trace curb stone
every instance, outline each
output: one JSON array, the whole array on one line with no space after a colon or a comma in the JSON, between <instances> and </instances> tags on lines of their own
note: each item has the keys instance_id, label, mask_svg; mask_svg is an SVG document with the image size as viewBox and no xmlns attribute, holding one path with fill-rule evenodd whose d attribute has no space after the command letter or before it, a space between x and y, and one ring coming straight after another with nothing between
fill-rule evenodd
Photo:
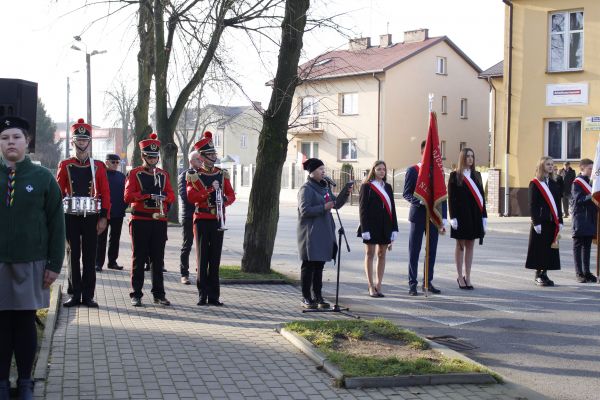
<instances>
[{"instance_id":1,"label":"curb stone","mask_svg":"<svg viewBox=\"0 0 600 400\"><path fill-rule=\"evenodd\" d=\"M289 283L282 279L260 279L256 280L250 279L224 279L219 281L221 285L240 285L259 284L272 285L287 284Z\"/></svg>"},{"instance_id":2,"label":"curb stone","mask_svg":"<svg viewBox=\"0 0 600 400\"><path fill-rule=\"evenodd\" d=\"M35 369L33 373L33 381L45 381L48 369L48 363L52 342L54 330L57 320L60 301L62 294L62 285L59 284L53 287L47 316L44 329L42 342L35 365Z\"/></svg>"},{"instance_id":3,"label":"curb stone","mask_svg":"<svg viewBox=\"0 0 600 400\"><path fill-rule=\"evenodd\" d=\"M324 370L334 378L336 385L342 386L348 389L355 388L365 388L411 386L435 385L446 384L496 384L497 382L493 376L487 373L463 373L441 374L411 375L387 377L345 377L339 368L334 364L309 341L294 332L290 331L279 325L276 330L302 352L308 356L311 360L317 364L317 368ZM447 357L457 358L474 364L483 368L490 369L465 356L437 343L424 339L430 344L432 348L440 352Z\"/></svg>"}]
</instances>

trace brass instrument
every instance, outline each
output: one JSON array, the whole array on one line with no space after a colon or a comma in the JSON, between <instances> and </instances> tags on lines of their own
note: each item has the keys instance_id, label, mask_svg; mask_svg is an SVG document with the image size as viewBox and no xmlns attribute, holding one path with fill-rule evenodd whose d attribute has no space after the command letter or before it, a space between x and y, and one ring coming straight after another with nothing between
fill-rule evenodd
<instances>
[{"instance_id":1,"label":"brass instrument","mask_svg":"<svg viewBox=\"0 0 600 400\"><path fill-rule=\"evenodd\" d=\"M156 212L152 214L152 219L161 219L166 218L164 211L164 201L166 196L162 194L162 185L160 175L156 176L156 168L153 168L154 180L155 186L159 186L159 194L152 194L151 197L155 202L158 202L159 206L159 211L157 214Z\"/></svg>"},{"instance_id":2,"label":"brass instrument","mask_svg":"<svg viewBox=\"0 0 600 400\"><path fill-rule=\"evenodd\" d=\"M220 231L224 231L228 229L225 226L224 218L224 214L223 195L221 186L219 186L219 187L215 192L215 196L216 196L215 200L218 220L220 221L220 224L218 230Z\"/></svg>"}]
</instances>

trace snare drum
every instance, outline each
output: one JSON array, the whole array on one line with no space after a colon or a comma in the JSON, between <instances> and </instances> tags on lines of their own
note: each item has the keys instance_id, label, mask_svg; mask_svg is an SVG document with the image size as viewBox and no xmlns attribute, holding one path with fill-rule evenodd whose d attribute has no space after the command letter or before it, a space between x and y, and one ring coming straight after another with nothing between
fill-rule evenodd
<instances>
[{"instance_id":1,"label":"snare drum","mask_svg":"<svg viewBox=\"0 0 600 400\"><path fill-rule=\"evenodd\" d=\"M68 196L63 198L63 207L65 214L78 215L96 214L100 213L101 209L101 200L96 198L88 197L74 197Z\"/></svg>"}]
</instances>

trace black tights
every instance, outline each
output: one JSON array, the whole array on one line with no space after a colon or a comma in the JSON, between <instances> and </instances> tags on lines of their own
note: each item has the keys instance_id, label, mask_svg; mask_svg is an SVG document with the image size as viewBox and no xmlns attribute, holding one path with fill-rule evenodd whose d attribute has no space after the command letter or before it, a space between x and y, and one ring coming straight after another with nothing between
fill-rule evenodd
<instances>
[{"instance_id":1,"label":"black tights","mask_svg":"<svg viewBox=\"0 0 600 400\"><path fill-rule=\"evenodd\" d=\"M16 361L19 379L30 379L37 346L37 333L35 323L36 310L24 310L22 311L0 311L0 380L7 380L9 377L11 360L14 353Z\"/></svg>"},{"instance_id":2,"label":"black tights","mask_svg":"<svg viewBox=\"0 0 600 400\"><path fill-rule=\"evenodd\" d=\"M322 289L322 275L325 262L315 261L303 261L301 267L301 278L302 294L305 299L311 299L311 285L315 298L318 299L322 297L321 291Z\"/></svg>"}]
</instances>

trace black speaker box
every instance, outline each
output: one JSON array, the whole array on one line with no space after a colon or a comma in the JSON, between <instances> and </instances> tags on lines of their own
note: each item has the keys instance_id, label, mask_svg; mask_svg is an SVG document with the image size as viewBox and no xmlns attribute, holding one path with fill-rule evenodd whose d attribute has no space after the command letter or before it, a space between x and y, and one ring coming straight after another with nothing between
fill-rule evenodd
<instances>
[{"instance_id":1,"label":"black speaker box","mask_svg":"<svg viewBox=\"0 0 600 400\"><path fill-rule=\"evenodd\" d=\"M0 117L5 116L18 116L27 120L30 125L29 133L30 137L29 152L34 154L35 150L36 118L37 106L37 83L18 79L8 79L0 78Z\"/></svg>"}]
</instances>

